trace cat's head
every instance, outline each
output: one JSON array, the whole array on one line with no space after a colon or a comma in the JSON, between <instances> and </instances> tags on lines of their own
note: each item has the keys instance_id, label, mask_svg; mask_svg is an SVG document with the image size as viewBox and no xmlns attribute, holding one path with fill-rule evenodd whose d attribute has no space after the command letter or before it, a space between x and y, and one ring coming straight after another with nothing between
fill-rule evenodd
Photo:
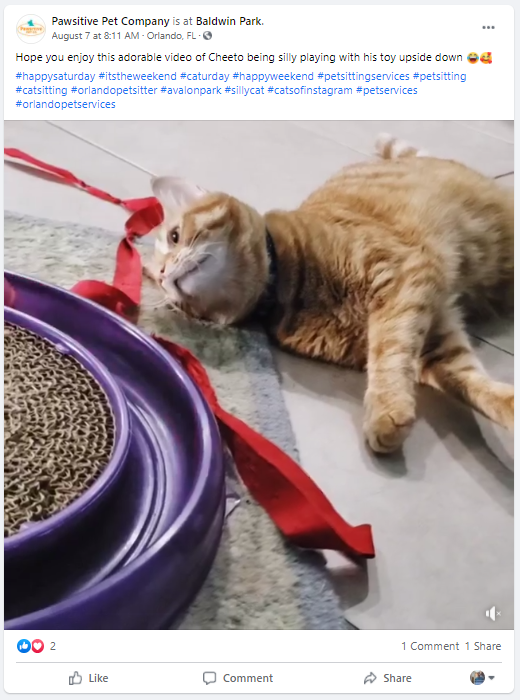
<instances>
[{"instance_id":1,"label":"cat's head","mask_svg":"<svg viewBox=\"0 0 520 700\"><path fill-rule=\"evenodd\" d=\"M154 231L156 239L155 248L156 275L163 291L170 301L189 315L225 324L234 323L248 316L257 304L266 286L268 278L268 259L265 246L265 225L263 217L255 210L231 196L221 193L209 193L181 178L159 177L152 180L152 190L164 210L164 221Z\"/></svg>"}]
</instances>

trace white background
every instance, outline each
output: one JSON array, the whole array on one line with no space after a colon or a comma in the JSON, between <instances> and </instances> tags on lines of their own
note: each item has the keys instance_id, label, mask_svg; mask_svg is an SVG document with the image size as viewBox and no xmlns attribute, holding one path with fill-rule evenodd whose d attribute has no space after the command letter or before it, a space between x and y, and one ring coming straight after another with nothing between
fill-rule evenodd
<instances>
[{"instance_id":1,"label":"white background","mask_svg":"<svg viewBox=\"0 0 520 700\"><path fill-rule=\"evenodd\" d=\"M16 24L20 17L34 10L34 6L7 6L5 13L5 119L12 119L123 119L168 119L173 114L182 119L300 119L303 111L307 119L378 119L383 112L386 119L498 119L513 119L513 93L509 88L513 78L513 9L508 6L319 6L248 6L247 11L239 6L36 6L47 27L45 37L35 45L24 44L16 35ZM418 87L417 95L347 95L326 96L292 95L181 97L177 95L134 96L118 97L115 109L24 109L16 106L16 71L34 72L129 71L135 73L154 70L179 72L185 68L189 71L245 71L277 72L289 70L334 72L338 71L436 73L456 71L468 75L466 82L436 81L380 82L369 85L384 87ZM193 30L197 40L167 41L149 41L142 30L140 40L52 40L53 31L76 33L86 28L51 26L52 17L180 17L233 17L238 19L241 15L262 17L263 26L185 27L149 28L164 32ZM277 55L288 52L294 54L346 53L403 54L463 54L462 62L393 63L382 62L322 63L248 63L246 54L272 53ZM96 54L101 51L122 54L163 53L242 53L247 59L239 63L204 62L178 63L104 63L80 64L66 61L69 54ZM469 64L466 58L469 52L480 53L492 51L493 65ZM16 62L16 53L42 54L44 63ZM138 27L122 27L120 20L117 25L86 29L90 31L137 31ZM47 54L65 55L64 62L45 64ZM202 31L209 28L214 35L210 42L201 38ZM495 30L483 35L482 24L495 24ZM359 83L348 81L326 85L354 87ZM106 81L94 85L107 86ZM313 86L321 85L315 78Z\"/></svg>"},{"instance_id":2,"label":"white background","mask_svg":"<svg viewBox=\"0 0 520 700\"><path fill-rule=\"evenodd\" d=\"M471 75L470 70L479 69L479 80L465 82L465 86L469 91L464 96L444 93L432 94L421 102L415 97L407 102L382 98L371 100L352 100L345 111L345 102L323 97L321 104L314 106L307 102L305 108L305 117L317 119L362 119L381 115L381 104L384 104L384 118L472 119L477 117L484 119L513 119L513 90L507 87L512 85L513 73L513 16L511 7L480 6L419 8L402 6L397 14L394 7L337 8L315 8L288 7L278 8L263 6L247 10L249 15L258 12L266 18L271 12L279 24L287 17L284 31L278 27L277 49L266 48L261 36L255 38L250 47L248 38L244 50L257 51L265 50L276 53L289 50L296 54L303 42L290 35L295 21L307 20L309 28L300 29L301 34L307 36L327 34L327 47L322 47L319 41L310 44L308 38L301 51L332 51L336 41L340 51L347 42L349 50L361 52L365 47L362 37L363 27L353 26L351 16L345 18L345 13L360 12L376 13L388 12L388 16L377 26L367 20L367 40L371 45L377 41L377 50L395 53L410 51L438 52L446 47L446 51L465 54L470 50L481 51L481 40L473 37L481 37L481 17L492 15L493 21L502 28L493 35L493 46L482 48L493 50L493 65L489 67L460 64L456 69ZM39 44L33 47L21 44L17 39L14 29L17 19L27 12L35 10L34 5L9 7L6 11L6 22L5 61L7 68L5 114L6 119L39 119L50 118L50 114L21 112L12 105L16 81L10 77L18 66L13 59L16 52L51 52L70 53L93 50L83 45L76 46L71 42L59 45L47 43L49 35ZM220 118L255 119L269 118L285 119L302 117L301 102L292 106L287 102L257 103L254 108L240 105L235 100L230 114L228 103L219 104L212 102L210 115L196 103L175 103L175 116L184 119L216 119ZM153 111L145 105L133 102L128 114L118 110L111 115L89 113L87 119L135 119L170 118L172 106L171 101L161 106L154 106ZM111 659L114 648L129 649L133 644L126 633L112 633L119 636L120 642L103 632L104 639L111 644ZM83 652L87 646L99 648L99 633L76 633L81 635L82 659L87 657ZM96 12L94 6L75 7L59 6L59 14L64 17L67 12L73 15ZM328 652L338 647L337 640L332 640L323 645L316 643L314 637L307 643L314 655L322 648ZM317 29L317 23L325 21L325 13L332 9L337 13L341 13L342 20L332 22L325 28ZM207 12L212 15L225 13L233 16L242 14L240 7L218 8L209 6ZM164 16L164 6L155 9L135 6L135 16L143 16L147 13ZM213 43L215 50L226 52L242 50L240 35L236 33L236 44L224 47ZM420 41L421 28L440 36L438 40ZM56 13L56 6L48 9L38 4L38 14L44 17ZM16 643L14 639L29 633L6 633L7 644ZM75 114L69 111L65 117L70 120L87 118L86 112ZM341 648L351 659L356 649L345 649L346 639L342 635ZM360 636L356 636L349 643L355 643L361 657L366 650L359 643ZM153 671L148 671L147 691L153 691ZM422 640L433 641L436 636L426 631L419 634ZM130 13L125 6L114 6L115 14ZM512 637L512 633L502 632L497 636L501 642ZM424 10L430 12L426 21L420 19L416 13ZM375 636L372 632L369 638L371 652L376 647ZM357 685L343 688L344 693L360 691ZM135 642L135 648L143 648L142 640L145 633L138 632L140 643ZM34 691L46 692L40 682L36 681ZM491 692L487 683L475 692ZM125 45L112 50L126 52L129 46ZM352 64L352 69L366 69L362 64ZM102 14L109 14L110 9L103 5ZM203 692L223 692L210 687ZM325 69L333 71L338 68L338 63ZM463 692L468 692L467 682L464 678ZM449 683L444 686L455 692L455 687ZM71 639L70 633L61 633L67 640ZM40 631L33 636L49 637ZM66 118L53 112L52 118ZM175 7L175 13L180 15L182 8ZM131 70L143 70L135 64ZM197 14L204 14L203 10L197 7ZM56 685L50 692L60 692ZM164 644L162 638L155 651ZM171 692L179 691L179 687L172 687ZM185 12L195 13L190 6ZM8 650L6 659L13 660ZM228 646L226 656L232 658ZM190 692L199 692L197 685ZM429 686L428 690L435 693L435 688ZM382 692L380 686L372 692ZM403 14L410 16L403 22ZM484 73L484 67L493 71ZM499 688L496 684L493 691L498 692ZM486 631L485 640L491 639ZM438 24L434 25L435 18L439 18ZM306 11L312 13L309 20ZM416 687L409 690L420 692ZM133 687L137 693L141 688ZM384 27L379 33L378 26ZM268 69L276 68L276 63ZM256 66L265 70L266 66ZM273 104L277 109L273 114ZM101 670L95 667L94 672Z\"/></svg>"},{"instance_id":3,"label":"white background","mask_svg":"<svg viewBox=\"0 0 520 700\"><path fill-rule=\"evenodd\" d=\"M6 689L10 692L70 692L68 677L77 671L84 680L73 692L102 692L269 693L307 693L380 692L401 693L450 691L464 693L473 689L468 679L472 670L481 670L496 677L477 689L486 692L510 692L513 688L513 631L474 631L470 632L404 631L359 632L347 635L337 631L256 631L223 631L203 632L197 631L147 631L5 632ZM254 685L223 683L225 673L245 675L273 674L273 683ZM447 643L459 641L460 650L414 651L409 648L412 643ZM21 638L44 640L44 652L22 654L17 651L16 642ZM412 676L411 683L383 683L385 673ZM501 651L474 651L474 642L501 643ZM217 683L205 686L201 676L209 670L217 673ZM88 674L107 674L107 684L88 683ZM372 671L378 677L374 684L363 685L363 679ZM50 651L52 641L56 648Z\"/></svg>"}]
</instances>

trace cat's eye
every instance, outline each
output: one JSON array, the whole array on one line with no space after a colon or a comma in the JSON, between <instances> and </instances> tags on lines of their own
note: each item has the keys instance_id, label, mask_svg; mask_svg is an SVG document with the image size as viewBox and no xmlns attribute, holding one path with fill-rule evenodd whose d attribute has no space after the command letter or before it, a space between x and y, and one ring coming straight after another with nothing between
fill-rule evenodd
<instances>
[{"instance_id":1,"label":"cat's eye","mask_svg":"<svg viewBox=\"0 0 520 700\"><path fill-rule=\"evenodd\" d=\"M171 243L176 244L178 243L179 239L179 228L177 227L172 229L169 233L169 238Z\"/></svg>"}]
</instances>

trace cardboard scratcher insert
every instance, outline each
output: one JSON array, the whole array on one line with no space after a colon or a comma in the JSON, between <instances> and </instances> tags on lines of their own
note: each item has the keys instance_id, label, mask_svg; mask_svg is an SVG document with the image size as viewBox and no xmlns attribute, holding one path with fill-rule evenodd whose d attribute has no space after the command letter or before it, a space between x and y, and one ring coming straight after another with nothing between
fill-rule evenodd
<instances>
[{"instance_id":1,"label":"cardboard scratcher insert","mask_svg":"<svg viewBox=\"0 0 520 700\"><path fill-rule=\"evenodd\" d=\"M4 422L4 536L14 535L32 522L41 521L62 510L92 486L110 460L114 443L114 419L105 393L96 381L76 359L62 352L50 342L27 330L11 323L4 322Z\"/></svg>"}]
</instances>

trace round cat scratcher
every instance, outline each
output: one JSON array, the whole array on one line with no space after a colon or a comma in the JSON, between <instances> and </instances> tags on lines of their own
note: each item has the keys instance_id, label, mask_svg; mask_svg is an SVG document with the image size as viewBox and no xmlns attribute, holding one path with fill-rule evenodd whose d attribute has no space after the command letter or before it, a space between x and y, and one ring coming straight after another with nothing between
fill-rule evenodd
<instances>
[{"instance_id":1,"label":"round cat scratcher","mask_svg":"<svg viewBox=\"0 0 520 700\"><path fill-rule=\"evenodd\" d=\"M25 556L36 550L41 552L76 526L84 513L91 512L113 487L124 464L129 444L129 414L122 392L101 363L81 346L46 324L16 310L7 308L4 312L4 521L5 553L8 560Z\"/></svg>"},{"instance_id":2,"label":"round cat scratcher","mask_svg":"<svg viewBox=\"0 0 520 700\"><path fill-rule=\"evenodd\" d=\"M225 508L225 484L221 442L215 420L196 386L177 363L150 338L114 314L69 292L26 277L6 272L4 286L5 312L5 545L5 629L160 629L179 620L201 585L213 561L221 535Z\"/></svg>"}]
</instances>

